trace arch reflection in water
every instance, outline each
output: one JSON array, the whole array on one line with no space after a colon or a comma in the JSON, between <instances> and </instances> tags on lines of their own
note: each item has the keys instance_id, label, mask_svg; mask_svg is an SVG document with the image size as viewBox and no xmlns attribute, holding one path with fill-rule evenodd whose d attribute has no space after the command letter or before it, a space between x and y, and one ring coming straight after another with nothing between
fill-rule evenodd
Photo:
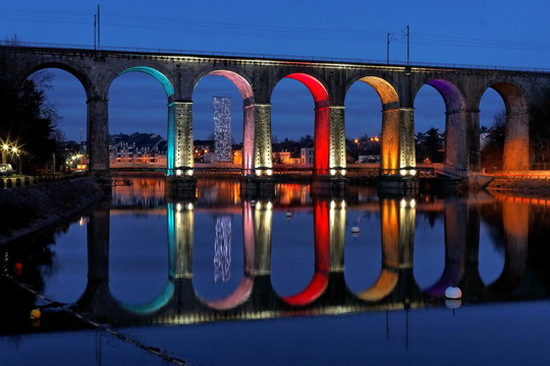
<instances>
[{"instance_id":1,"label":"arch reflection in water","mask_svg":"<svg viewBox=\"0 0 550 366\"><path fill-rule=\"evenodd\" d=\"M197 294L193 284L193 255L195 219L200 202L174 201L167 203L168 239L168 269L166 286L156 298L146 304L126 305L113 298L109 290L109 208L100 208L92 213L88 226L89 251L88 286L78 305L117 324L164 323L187 323L234 318L278 317L295 312L317 314L443 305L443 301L438 301L445 286L455 284L461 287L465 296L488 300L505 297L526 280L525 271L529 209L515 210L518 204L502 199L503 213L504 226L509 238L505 244L505 268L498 280L486 287L480 280L478 266L479 228L485 202L495 205L495 199L485 196L467 199L455 198L424 203L409 197L377 197L377 205L369 204L368 208L355 197L340 199L314 197L313 201L303 203L313 209L314 272L309 284L300 292L287 296L279 296L272 287L271 278L272 247L273 231L274 212L281 211L280 219L286 220L287 205L279 206L278 202L260 199L256 201L242 200L234 214L239 213L242 218L242 242L232 244L243 249L242 276L238 285L228 296L212 300L202 298ZM382 264L381 270L374 284L356 293L349 292L345 277L344 251L350 240L346 226L346 211L363 207L367 210L377 210L380 216ZM445 217L445 247L444 270L439 280L422 290L414 280L413 269L415 223L417 215L434 210ZM505 219L511 209L521 216L516 220ZM200 207L205 211L217 211L215 207Z\"/></svg>"}]
</instances>

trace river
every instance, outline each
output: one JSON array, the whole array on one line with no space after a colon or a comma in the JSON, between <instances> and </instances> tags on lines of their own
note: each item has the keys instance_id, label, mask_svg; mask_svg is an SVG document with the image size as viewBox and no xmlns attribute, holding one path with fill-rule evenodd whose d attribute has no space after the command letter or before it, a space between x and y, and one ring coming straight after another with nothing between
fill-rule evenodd
<instances>
[{"instance_id":1,"label":"river","mask_svg":"<svg viewBox=\"0 0 550 366\"><path fill-rule=\"evenodd\" d=\"M22 243L1 248L3 277L0 286L5 295L0 306L0 349L7 364L36 365L155 365L178 364L205 365L494 365L546 365L550 352L545 341L550 335L549 267L550 199L489 192L398 195L382 194L373 187L349 187L345 196L329 197L312 193L307 184L278 184L272 196L254 199L244 196L237 181L199 180L195 195L181 199L166 197L162 177L130 177L126 184L113 187L112 197L78 219L59 226L55 231L42 233ZM462 299L445 299L445 290L452 285L461 288ZM41 309L41 319L31 320L28 316L33 308Z\"/></svg>"}]
</instances>

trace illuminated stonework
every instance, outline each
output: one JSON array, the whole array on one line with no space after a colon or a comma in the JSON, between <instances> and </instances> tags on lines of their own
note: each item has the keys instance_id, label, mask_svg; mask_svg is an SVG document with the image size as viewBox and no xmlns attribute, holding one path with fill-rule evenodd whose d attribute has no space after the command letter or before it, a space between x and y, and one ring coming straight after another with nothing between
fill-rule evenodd
<instances>
[{"instance_id":1,"label":"illuminated stonework","mask_svg":"<svg viewBox=\"0 0 550 366\"><path fill-rule=\"evenodd\" d=\"M180 175L187 174L193 166L193 139L192 116L192 102L174 102L169 105L168 138L168 155L167 159L169 175Z\"/></svg>"},{"instance_id":2,"label":"illuminated stonework","mask_svg":"<svg viewBox=\"0 0 550 366\"><path fill-rule=\"evenodd\" d=\"M231 98L227 97L213 97L214 115L214 142L216 157L216 161L227 162L232 162L232 150L231 127Z\"/></svg>"},{"instance_id":3,"label":"illuminated stonework","mask_svg":"<svg viewBox=\"0 0 550 366\"><path fill-rule=\"evenodd\" d=\"M330 137L331 138L330 145L330 168L336 168L335 171L340 174L343 174L346 166L345 131L344 115L345 109L343 106L330 106L330 130L331 128Z\"/></svg>"},{"instance_id":4,"label":"illuminated stonework","mask_svg":"<svg viewBox=\"0 0 550 366\"><path fill-rule=\"evenodd\" d=\"M401 117L400 130L399 132L401 137L399 141L400 143L400 166L401 168L405 167L410 168L416 166L416 154L415 150L414 129L414 110L410 108L401 108Z\"/></svg>"},{"instance_id":5,"label":"illuminated stonework","mask_svg":"<svg viewBox=\"0 0 550 366\"><path fill-rule=\"evenodd\" d=\"M263 169L272 168L272 156L271 133L271 104L254 104L255 119L256 123L255 128L254 160L254 165L257 170L256 175L263 175Z\"/></svg>"}]
</instances>

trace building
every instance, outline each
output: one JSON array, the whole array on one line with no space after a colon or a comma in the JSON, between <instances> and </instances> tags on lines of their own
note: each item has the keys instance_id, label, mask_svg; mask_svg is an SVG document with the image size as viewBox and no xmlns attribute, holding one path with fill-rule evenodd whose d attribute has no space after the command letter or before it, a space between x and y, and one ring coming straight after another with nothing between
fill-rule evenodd
<instances>
[{"instance_id":1,"label":"building","mask_svg":"<svg viewBox=\"0 0 550 366\"><path fill-rule=\"evenodd\" d=\"M122 134L112 135L110 138L109 152L110 156L110 166L114 168L137 167L166 168L167 164L167 141L158 134L152 134L136 132L130 135Z\"/></svg>"},{"instance_id":2,"label":"building","mask_svg":"<svg viewBox=\"0 0 550 366\"><path fill-rule=\"evenodd\" d=\"M313 164L314 160L314 148L301 148L300 153L300 163L303 164Z\"/></svg>"}]
</instances>

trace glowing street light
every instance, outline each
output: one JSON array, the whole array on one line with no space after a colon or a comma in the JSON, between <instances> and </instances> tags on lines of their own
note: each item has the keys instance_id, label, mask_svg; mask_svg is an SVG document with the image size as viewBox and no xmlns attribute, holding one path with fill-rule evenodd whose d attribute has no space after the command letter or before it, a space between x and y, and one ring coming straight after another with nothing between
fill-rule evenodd
<instances>
[{"instance_id":1,"label":"glowing street light","mask_svg":"<svg viewBox=\"0 0 550 366\"><path fill-rule=\"evenodd\" d=\"M7 163L6 158L6 153L9 151L10 147L8 144L4 143L2 146L2 164L6 164Z\"/></svg>"}]
</instances>

